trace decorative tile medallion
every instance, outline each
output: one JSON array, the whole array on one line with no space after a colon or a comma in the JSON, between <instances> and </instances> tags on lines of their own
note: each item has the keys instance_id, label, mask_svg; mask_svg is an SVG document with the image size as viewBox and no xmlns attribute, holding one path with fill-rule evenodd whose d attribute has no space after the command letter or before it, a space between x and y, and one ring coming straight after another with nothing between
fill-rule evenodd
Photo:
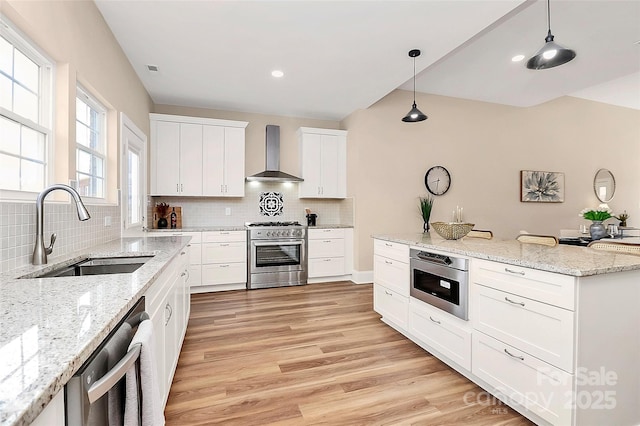
<instances>
[{"instance_id":1,"label":"decorative tile medallion","mask_svg":"<svg viewBox=\"0 0 640 426\"><path fill-rule=\"evenodd\" d=\"M281 215L283 212L284 203L283 205L283 194L278 192L261 192L260 195L259 204L260 214L264 216L274 216Z\"/></svg>"}]
</instances>

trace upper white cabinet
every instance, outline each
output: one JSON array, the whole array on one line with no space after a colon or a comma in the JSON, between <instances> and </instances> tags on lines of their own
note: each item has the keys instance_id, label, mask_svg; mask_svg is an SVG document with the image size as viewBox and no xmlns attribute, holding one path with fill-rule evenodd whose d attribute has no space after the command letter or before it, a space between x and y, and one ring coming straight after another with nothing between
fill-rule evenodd
<instances>
[{"instance_id":1,"label":"upper white cabinet","mask_svg":"<svg viewBox=\"0 0 640 426\"><path fill-rule=\"evenodd\" d=\"M244 196L245 134L246 122L157 114L150 114L151 134L151 195L210 196Z\"/></svg>"},{"instance_id":2,"label":"upper white cabinet","mask_svg":"<svg viewBox=\"0 0 640 426\"><path fill-rule=\"evenodd\" d=\"M302 127L297 131L300 145L301 173L304 181L299 183L299 198L346 198L346 141L347 131Z\"/></svg>"}]
</instances>

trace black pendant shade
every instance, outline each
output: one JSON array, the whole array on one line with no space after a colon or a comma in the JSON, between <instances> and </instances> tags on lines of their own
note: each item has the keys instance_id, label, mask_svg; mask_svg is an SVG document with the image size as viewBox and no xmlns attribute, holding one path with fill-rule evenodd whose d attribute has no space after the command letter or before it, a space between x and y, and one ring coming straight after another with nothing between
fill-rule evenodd
<instances>
[{"instance_id":1,"label":"black pendant shade","mask_svg":"<svg viewBox=\"0 0 640 426\"><path fill-rule=\"evenodd\" d=\"M548 33L545 39L545 45L536 52L536 54L527 61L526 65L528 69L538 70L552 68L567 63L576 57L575 51L564 47L554 42L554 37L551 32L550 25L550 7L549 0L547 0Z\"/></svg>"},{"instance_id":2,"label":"black pendant shade","mask_svg":"<svg viewBox=\"0 0 640 426\"><path fill-rule=\"evenodd\" d=\"M420 111L417 107L415 100L415 82L416 78L415 63L415 58L421 54L420 50L416 49L412 49L414 50L409 51L409 57L412 57L414 60L414 91L413 89L414 94L414 98L412 108L406 116L402 118L402 122L418 122L426 120L427 116Z\"/></svg>"}]
</instances>

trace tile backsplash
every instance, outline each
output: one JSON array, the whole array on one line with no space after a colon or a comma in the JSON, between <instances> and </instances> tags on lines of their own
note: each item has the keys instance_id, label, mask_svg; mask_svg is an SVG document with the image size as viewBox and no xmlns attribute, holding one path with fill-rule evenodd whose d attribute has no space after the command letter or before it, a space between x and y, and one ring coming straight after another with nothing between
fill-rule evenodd
<instances>
[{"instance_id":1,"label":"tile backsplash","mask_svg":"<svg viewBox=\"0 0 640 426\"><path fill-rule=\"evenodd\" d=\"M309 208L314 213L318 215L317 225L353 225L354 200L350 198L344 199L298 199L298 188L296 184L276 183L266 183L248 183L245 187L245 196L236 198L220 197L151 197L151 203L167 202L169 205L182 206L182 227L231 226L242 226L245 222L258 221L298 221L306 225L305 208ZM283 206L282 214L273 216L264 216L260 210L260 194L269 192L274 192L282 195Z\"/></svg>"},{"instance_id":2,"label":"tile backsplash","mask_svg":"<svg viewBox=\"0 0 640 426\"><path fill-rule=\"evenodd\" d=\"M86 206L91 216L89 220L82 222L78 220L75 204L45 202L44 213L44 237L45 245L49 246L51 233L56 233L57 237L53 252L48 258L53 261L56 256L64 255L115 239L120 237L120 206L102 206L90 205ZM36 213L35 202L24 203L12 202L0 202L0 273L2 273L30 264L35 241L36 223ZM104 226L106 216L111 216L111 226Z\"/></svg>"}]
</instances>

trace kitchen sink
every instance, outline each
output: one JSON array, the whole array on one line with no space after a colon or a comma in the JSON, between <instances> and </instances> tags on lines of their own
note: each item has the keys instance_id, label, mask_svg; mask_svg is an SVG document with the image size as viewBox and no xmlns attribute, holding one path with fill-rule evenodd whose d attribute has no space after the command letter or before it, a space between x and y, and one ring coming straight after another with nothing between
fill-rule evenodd
<instances>
[{"instance_id":1,"label":"kitchen sink","mask_svg":"<svg viewBox=\"0 0 640 426\"><path fill-rule=\"evenodd\" d=\"M74 263L58 267L48 271L40 273L26 275L19 278L36 278L98 275L130 273L134 272L154 256L129 256L127 257L91 257L82 259Z\"/></svg>"}]
</instances>

